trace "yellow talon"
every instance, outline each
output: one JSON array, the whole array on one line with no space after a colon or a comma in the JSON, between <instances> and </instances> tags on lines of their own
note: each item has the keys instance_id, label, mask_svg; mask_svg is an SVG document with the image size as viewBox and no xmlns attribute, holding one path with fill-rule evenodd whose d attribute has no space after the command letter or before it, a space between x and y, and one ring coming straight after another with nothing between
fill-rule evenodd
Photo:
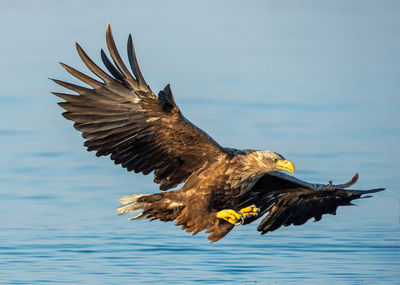
<instances>
[{"instance_id":1,"label":"yellow talon","mask_svg":"<svg viewBox=\"0 0 400 285\"><path fill-rule=\"evenodd\" d=\"M240 225L243 221L243 216L241 212L236 212L235 210L229 209L224 209L226 210L222 210L217 213L217 218L223 219L227 221L232 224L236 225Z\"/></svg>"},{"instance_id":2,"label":"yellow talon","mask_svg":"<svg viewBox=\"0 0 400 285\"><path fill-rule=\"evenodd\" d=\"M245 218L249 217L250 216L254 216L258 214L259 210L256 206L252 205L247 207L243 208L238 212L232 209L228 209L222 210L217 213L217 218L223 219L234 225L239 225L243 223Z\"/></svg>"},{"instance_id":3,"label":"yellow talon","mask_svg":"<svg viewBox=\"0 0 400 285\"><path fill-rule=\"evenodd\" d=\"M240 211L243 217L243 218L247 218L249 216L254 216L258 214L259 210L256 206L252 205L241 209Z\"/></svg>"}]
</instances>

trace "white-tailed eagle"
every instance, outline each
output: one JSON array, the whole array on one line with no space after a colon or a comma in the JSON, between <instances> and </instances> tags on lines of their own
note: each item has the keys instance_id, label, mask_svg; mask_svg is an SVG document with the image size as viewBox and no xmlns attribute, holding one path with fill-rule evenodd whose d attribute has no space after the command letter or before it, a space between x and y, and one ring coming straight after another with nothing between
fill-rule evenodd
<instances>
[{"instance_id":1,"label":"white-tailed eagle","mask_svg":"<svg viewBox=\"0 0 400 285\"><path fill-rule=\"evenodd\" d=\"M122 60L116 47L109 24L106 30L106 40L111 59L101 49L101 57L108 73L95 64L87 55L80 46L76 44L79 55L86 65L100 80L88 76L65 64L60 63L67 71L89 87L85 87L58 80L53 80L58 84L78 94L52 93L66 101L58 104L67 111L62 114L65 118L74 121L74 127L82 133L88 151L96 151L97 156L109 156L113 161L130 171L146 174L154 172L154 182L158 184L161 190L168 190L184 182L182 187L177 190L152 194L134 194L121 197L122 205L117 210L121 215L141 210L138 216L130 219L145 218L151 220L174 221L188 232L196 233L205 230L211 243L217 241L226 235L235 225L250 223L264 216L257 229L263 234L276 229L283 225L301 225L311 218L319 221L322 215L327 213L334 214L338 206L351 205L351 201L369 193L377 192L384 189L360 190L344 190L356 182L358 174L349 183L340 185L327 185L308 183L281 172L281 170L293 173L294 164L273 151L240 150L222 147L208 135L185 118L176 103L169 85L156 96L145 82L137 62L131 36L128 39L128 57L133 76Z\"/></svg>"}]
</instances>

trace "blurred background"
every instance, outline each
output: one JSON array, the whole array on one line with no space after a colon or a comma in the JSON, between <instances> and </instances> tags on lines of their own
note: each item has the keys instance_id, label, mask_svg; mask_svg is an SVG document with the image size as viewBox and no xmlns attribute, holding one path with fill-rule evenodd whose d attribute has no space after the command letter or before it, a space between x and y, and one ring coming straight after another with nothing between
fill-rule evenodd
<instances>
[{"instance_id":1,"label":"blurred background","mask_svg":"<svg viewBox=\"0 0 400 285\"><path fill-rule=\"evenodd\" d=\"M399 282L400 274L399 256L400 72L400 5L398 1L204 1L196 3L187 1L45 1L2 0L0 14L0 202L0 283L24 284L41 283L93 284L194 283L242 283L246 284L311 283L389 284ZM224 146L274 150L295 162L297 178L313 182L326 183L333 178L333 183L344 183L357 172L361 175L355 189L382 187L388 189L372 198L357 201L358 207L341 207L336 216L324 216L321 222L283 228L262 237L256 230L256 224L237 228L217 244L210 245L204 234L193 237L170 224L141 221L129 222L115 214L119 196L135 192L150 193L159 191L151 176L129 173L106 158L97 158L82 146L83 139L61 115L62 109L55 104L60 101L50 91L65 91L47 78L54 78L77 83L57 62L63 62L89 74L77 54L74 43L78 42L95 62L100 63L100 48L106 48L105 31L107 22L111 25L117 45L125 57L127 34L132 33L138 58L144 77L155 93L170 83L176 100L185 116Z\"/></svg>"}]
</instances>

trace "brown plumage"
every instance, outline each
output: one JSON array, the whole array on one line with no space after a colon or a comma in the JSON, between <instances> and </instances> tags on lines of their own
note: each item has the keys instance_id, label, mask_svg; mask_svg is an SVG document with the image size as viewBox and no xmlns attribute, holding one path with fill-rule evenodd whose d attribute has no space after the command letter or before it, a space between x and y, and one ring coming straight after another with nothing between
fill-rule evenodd
<instances>
[{"instance_id":1,"label":"brown plumage","mask_svg":"<svg viewBox=\"0 0 400 285\"><path fill-rule=\"evenodd\" d=\"M276 229L282 225L301 224L313 217L318 221L324 213L334 213L338 206L350 204L351 200L359 198L364 194L382 190L355 191L344 190L348 184L334 186L308 183L277 171L284 170L292 173L295 166L280 155L270 151L239 150L222 147L208 135L191 123L183 116L176 103L169 85L156 96L144 80L137 62L131 36L128 39L128 57L133 76L120 57L108 24L106 34L106 39L111 61L101 49L101 58L109 73L105 72L90 59L77 43L78 54L86 65L101 81L92 78L62 63L61 64L69 73L91 87L84 87L58 80L53 80L58 84L77 93L76 95L54 92L53 94L65 100L58 104L66 110L64 117L75 122L74 127L82 133L88 151L96 151L97 156L109 156L113 161L130 171L146 174L154 172L154 182L158 184L161 190L168 190L183 182L181 189L151 195L147 194L134 194L121 197L122 206L117 209L120 214L126 214L138 210L142 211L136 218L158 219L162 221L174 221L187 231L195 234L204 230L210 234L209 239L213 242L223 238L235 225L219 215L226 209L236 211L241 217L241 223L247 224L268 213L267 217L263 219L258 228L263 234ZM241 214L241 209L251 206L257 208L260 212L249 215Z\"/></svg>"}]
</instances>

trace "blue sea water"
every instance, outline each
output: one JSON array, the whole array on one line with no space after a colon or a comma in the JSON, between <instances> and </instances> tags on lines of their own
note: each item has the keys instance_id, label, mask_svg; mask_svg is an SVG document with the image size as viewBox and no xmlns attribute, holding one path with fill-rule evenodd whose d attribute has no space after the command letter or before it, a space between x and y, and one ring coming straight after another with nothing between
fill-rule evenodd
<instances>
[{"instance_id":1,"label":"blue sea water","mask_svg":"<svg viewBox=\"0 0 400 285\"><path fill-rule=\"evenodd\" d=\"M176 284L282 284L400 284L399 228L400 56L399 4L395 1L337 1L333 2L263 1L204 1L197 3L186 1L78 1L6 1L1 1L0 30L0 284ZM256 224L236 228L221 241L210 245L204 233L193 237L169 223L140 221L128 222L125 217L115 216L119 196L135 192L150 193L158 191L151 177L126 172L106 158L97 158L82 147L83 140L68 121L61 117L57 99L49 91L63 90L50 81L49 77L75 82L56 62L61 61L87 72L76 53L73 42L78 41L95 61L100 61L100 48L105 48L104 28L110 21L117 43L123 53L128 33L133 34L139 61L146 79L155 93L170 82L177 102L186 117L211 135L222 145L239 148L271 149L283 154L296 164L296 176L306 181L344 183L357 171L361 177L354 188L386 187L386 191L356 202L358 207L340 207L336 216L326 215L320 222L282 228L262 237L256 230Z\"/></svg>"}]
</instances>

